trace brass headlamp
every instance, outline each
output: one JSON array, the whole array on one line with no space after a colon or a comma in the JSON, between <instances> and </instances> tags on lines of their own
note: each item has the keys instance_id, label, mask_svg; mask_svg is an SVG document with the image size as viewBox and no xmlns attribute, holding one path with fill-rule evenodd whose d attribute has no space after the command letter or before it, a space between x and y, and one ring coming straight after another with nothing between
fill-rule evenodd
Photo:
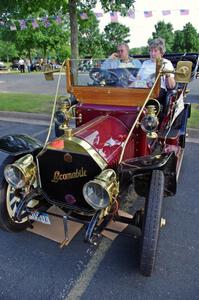
<instances>
[{"instance_id":1,"label":"brass headlamp","mask_svg":"<svg viewBox=\"0 0 199 300\"><path fill-rule=\"evenodd\" d=\"M75 112L76 102L73 106L73 104L71 104L71 100L68 98L67 98L60 100L58 109L55 113L55 122L59 125L59 129L64 131L64 134L69 137L72 135L72 128L70 128L69 123L71 120L75 119L79 119L81 123L82 119L82 115L80 113L78 117L75 117Z\"/></svg>"},{"instance_id":2,"label":"brass headlamp","mask_svg":"<svg viewBox=\"0 0 199 300\"><path fill-rule=\"evenodd\" d=\"M148 102L147 106L146 104L146 114L141 121L141 127L144 132L146 132L147 136L147 137L152 139L157 138L157 134L156 131L158 127L159 123L159 121L157 115L159 114L160 108L160 103L155 99L150 99Z\"/></svg>"},{"instance_id":3,"label":"brass headlamp","mask_svg":"<svg viewBox=\"0 0 199 300\"><path fill-rule=\"evenodd\" d=\"M36 176L36 165L33 158L32 154L28 154L23 157L17 160L12 164L7 165L4 170L4 175L7 182L16 189L22 188L26 185L30 185L35 180Z\"/></svg>"},{"instance_id":4,"label":"brass headlamp","mask_svg":"<svg viewBox=\"0 0 199 300\"><path fill-rule=\"evenodd\" d=\"M68 127L68 124L70 120L72 117L70 112L69 111L71 105L70 104L69 99L64 99L60 101L59 104L58 110L55 113L55 122L59 125L63 127ZM61 128L59 129L63 129L65 128Z\"/></svg>"},{"instance_id":5,"label":"brass headlamp","mask_svg":"<svg viewBox=\"0 0 199 300\"><path fill-rule=\"evenodd\" d=\"M103 209L109 206L112 202L113 198L117 196L119 191L119 186L116 178L116 174L114 170L110 169L105 169L107 170L102 171L95 179L90 181L84 185L83 190L83 194L86 201L90 206L97 210Z\"/></svg>"}]
</instances>

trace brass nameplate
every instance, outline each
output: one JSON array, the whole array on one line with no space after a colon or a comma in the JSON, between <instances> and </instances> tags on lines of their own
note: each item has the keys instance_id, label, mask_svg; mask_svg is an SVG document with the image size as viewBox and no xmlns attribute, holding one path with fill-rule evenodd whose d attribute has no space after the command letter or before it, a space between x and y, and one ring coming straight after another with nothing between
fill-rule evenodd
<instances>
[{"instance_id":1,"label":"brass nameplate","mask_svg":"<svg viewBox=\"0 0 199 300\"><path fill-rule=\"evenodd\" d=\"M55 183L60 182L58 181L63 181L72 179L76 178L85 177L87 176L87 170L86 170L82 167L81 169L77 169L73 172L67 173L60 173L60 171L58 171L58 170L54 172L53 179L51 181Z\"/></svg>"}]
</instances>

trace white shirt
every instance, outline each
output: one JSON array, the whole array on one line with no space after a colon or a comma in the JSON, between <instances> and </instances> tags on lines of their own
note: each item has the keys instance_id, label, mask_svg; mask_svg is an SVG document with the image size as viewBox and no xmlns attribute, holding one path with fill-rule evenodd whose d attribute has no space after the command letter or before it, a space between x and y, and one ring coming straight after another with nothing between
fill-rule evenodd
<instances>
[{"instance_id":1,"label":"white shirt","mask_svg":"<svg viewBox=\"0 0 199 300\"><path fill-rule=\"evenodd\" d=\"M21 58L18 62L19 65L24 65L24 60L22 59Z\"/></svg>"},{"instance_id":2,"label":"white shirt","mask_svg":"<svg viewBox=\"0 0 199 300\"><path fill-rule=\"evenodd\" d=\"M145 61L144 61L137 75L137 77L141 80L152 80L155 78L156 66L156 62L154 62L150 59ZM174 71L174 68L171 62L167 59L163 58L163 70ZM167 90L165 80L165 76L162 76L161 79L161 88ZM171 72L170 76L173 77L175 76Z\"/></svg>"}]
</instances>

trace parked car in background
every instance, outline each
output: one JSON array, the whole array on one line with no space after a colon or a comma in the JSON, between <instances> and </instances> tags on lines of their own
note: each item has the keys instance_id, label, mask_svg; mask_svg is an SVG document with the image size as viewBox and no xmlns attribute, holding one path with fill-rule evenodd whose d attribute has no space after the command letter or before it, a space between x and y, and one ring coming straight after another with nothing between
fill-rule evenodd
<instances>
[{"instance_id":1,"label":"parked car in background","mask_svg":"<svg viewBox=\"0 0 199 300\"><path fill-rule=\"evenodd\" d=\"M32 63L30 67L30 71L41 71L41 66L39 62L35 62L33 63Z\"/></svg>"},{"instance_id":2,"label":"parked car in background","mask_svg":"<svg viewBox=\"0 0 199 300\"><path fill-rule=\"evenodd\" d=\"M79 63L79 69L78 67L79 71L85 72L86 71L90 71L93 66L91 58L90 60L86 59L85 60L81 60Z\"/></svg>"},{"instance_id":3,"label":"parked car in background","mask_svg":"<svg viewBox=\"0 0 199 300\"><path fill-rule=\"evenodd\" d=\"M0 70L5 70L6 68L6 67L2 61L0 61Z\"/></svg>"},{"instance_id":4,"label":"parked car in background","mask_svg":"<svg viewBox=\"0 0 199 300\"><path fill-rule=\"evenodd\" d=\"M10 66L11 69L14 70L19 70L19 62L16 58L15 60L13 60L11 65Z\"/></svg>"}]
</instances>

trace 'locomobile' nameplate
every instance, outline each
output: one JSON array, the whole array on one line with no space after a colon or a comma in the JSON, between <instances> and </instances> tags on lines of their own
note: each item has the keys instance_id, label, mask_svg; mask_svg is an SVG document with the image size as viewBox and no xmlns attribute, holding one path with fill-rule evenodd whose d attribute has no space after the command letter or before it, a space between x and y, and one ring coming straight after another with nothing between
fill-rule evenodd
<instances>
[{"instance_id":1,"label":"'locomobile' nameplate","mask_svg":"<svg viewBox=\"0 0 199 300\"><path fill-rule=\"evenodd\" d=\"M86 170L82 167L81 169L77 169L73 172L67 173L60 173L60 171L58 171L58 170L54 172L53 179L51 181L55 183L59 182L60 181L68 180L76 178L85 177L87 176L87 170Z\"/></svg>"}]
</instances>

